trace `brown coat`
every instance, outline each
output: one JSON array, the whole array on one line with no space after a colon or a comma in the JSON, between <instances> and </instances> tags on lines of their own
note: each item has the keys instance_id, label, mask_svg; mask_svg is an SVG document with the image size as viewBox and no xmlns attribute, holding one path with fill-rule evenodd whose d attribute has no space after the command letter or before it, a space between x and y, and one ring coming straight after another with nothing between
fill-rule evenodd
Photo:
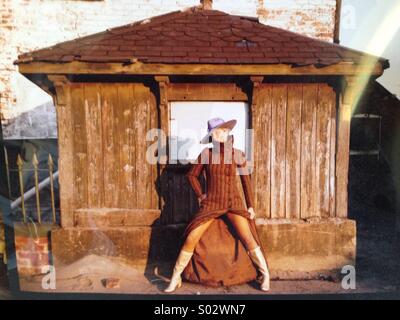
<instances>
[{"instance_id":1,"label":"brown coat","mask_svg":"<svg viewBox=\"0 0 400 320\"><path fill-rule=\"evenodd\" d=\"M207 190L205 199L201 202L199 211L194 216L184 231L184 238L200 224L210 219L216 219L205 232L196 247L191 261L184 271L183 276L186 280L214 286L239 284L256 279L257 271L246 252L234 229L226 218L225 213L230 212L249 218L250 215L246 207L253 207L254 205L250 176L246 174L247 164L244 152L233 148L233 136L225 146L204 149L190 169L187 176L194 191L198 197L203 194L199 178L200 174L205 173ZM255 226L254 220L249 219L250 228L257 242L261 245ZM230 155L232 160L225 163L224 158ZM239 189L240 183L243 188L244 200ZM240 173L240 177L236 173Z\"/></svg>"}]
</instances>

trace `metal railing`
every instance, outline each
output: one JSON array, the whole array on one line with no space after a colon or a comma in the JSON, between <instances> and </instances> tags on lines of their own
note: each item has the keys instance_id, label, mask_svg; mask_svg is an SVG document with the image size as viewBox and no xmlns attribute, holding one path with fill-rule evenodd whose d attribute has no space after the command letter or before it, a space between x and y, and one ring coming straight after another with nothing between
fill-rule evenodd
<instances>
[{"instance_id":1,"label":"metal railing","mask_svg":"<svg viewBox=\"0 0 400 320\"><path fill-rule=\"evenodd\" d=\"M33 169L23 169L24 163L20 154L18 153L16 162L17 166L19 186L19 197L12 199L10 172L14 170L10 168L7 149L5 146L4 148L6 171L6 175L9 199L11 200L11 209L14 210L20 206L22 213L22 219L25 224L27 221L26 201L35 196L37 223L42 223L42 210L40 198L40 191L44 188L48 186L50 187L50 204L53 224L57 223L57 219L55 201L54 183L57 178L58 180L58 171L53 172L54 170L54 163L51 155L49 152L47 159L47 169L40 169L36 149L33 153L31 162L33 166ZM26 191L25 192L24 177L24 172L33 172L34 176L34 186ZM48 177L39 182L39 171L48 171Z\"/></svg>"}]
</instances>

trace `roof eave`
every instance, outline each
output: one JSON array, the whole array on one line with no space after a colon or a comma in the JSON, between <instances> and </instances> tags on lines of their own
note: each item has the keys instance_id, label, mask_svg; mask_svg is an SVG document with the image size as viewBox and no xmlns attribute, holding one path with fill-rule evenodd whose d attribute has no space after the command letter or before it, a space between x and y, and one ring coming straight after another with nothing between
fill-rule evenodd
<instances>
[{"instance_id":1,"label":"roof eave","mask_svg":"<svg viewBox=\"0 0 400 320\"><path fill-rule=\"evenodd\" d=\"M149 63L143 63L139 61L131 64L113 63L86 62L74 61L66 63L55 63L30 61L32 62L18 64L19 72L24 75L41 74L96 74L137 75L327 75L338 76L342 75L347 76L363 74L378 77L382 75L386 66L379 61L359 65L349 62L340 62L335 64L324 66L307 65L295 67L289 64L189 64L179 63L175 64Z\"/></svg>"}]
</instances>

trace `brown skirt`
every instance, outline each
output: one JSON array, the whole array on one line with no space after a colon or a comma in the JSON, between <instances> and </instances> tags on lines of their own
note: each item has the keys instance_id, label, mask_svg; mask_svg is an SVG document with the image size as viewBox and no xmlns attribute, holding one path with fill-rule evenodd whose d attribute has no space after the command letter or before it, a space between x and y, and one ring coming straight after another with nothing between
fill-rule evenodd
<instances>
[{"instance_id":1,"label":"brown skirt","mask_svg":"<svg viewBox=\"0 0 400 320\"><path fill-rule=\"evenodd\" d=\"M222 209L222 210L202 212L195 215L186 228L182 238L185 238L194 229L201 224L211 219L215 219L204 233L196 246L191 260L182 273L182 278L190 282L199 283L215 287L240 284L255 280L260 275L247 253L235 230L227 218L225 214L229 212L241 215L248 218L250 213L244 210L232 210ZM254 220L248 219L251 231L258 245L262 246L256 229Z\"/></svg>"}]
</instances>

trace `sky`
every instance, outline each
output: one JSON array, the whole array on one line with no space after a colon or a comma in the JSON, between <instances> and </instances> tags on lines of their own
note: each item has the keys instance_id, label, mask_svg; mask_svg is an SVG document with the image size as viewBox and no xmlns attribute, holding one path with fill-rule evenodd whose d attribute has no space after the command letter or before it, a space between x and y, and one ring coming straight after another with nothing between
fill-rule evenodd
<instances>
[{"instance_id":1,"label":"sky","mask_svg":"<svg viewBox=\"0 0 400 320\"><path fill-rule=\"evenodd\" d=\"M384 74L378 80L381 84L391 92L400 98L400 4L400 0L343 0L341 16L340 39L340 44L352 48L363 51L389 59L390 64L390 68L385 70Z\"/></svg>"}]
</instances>

